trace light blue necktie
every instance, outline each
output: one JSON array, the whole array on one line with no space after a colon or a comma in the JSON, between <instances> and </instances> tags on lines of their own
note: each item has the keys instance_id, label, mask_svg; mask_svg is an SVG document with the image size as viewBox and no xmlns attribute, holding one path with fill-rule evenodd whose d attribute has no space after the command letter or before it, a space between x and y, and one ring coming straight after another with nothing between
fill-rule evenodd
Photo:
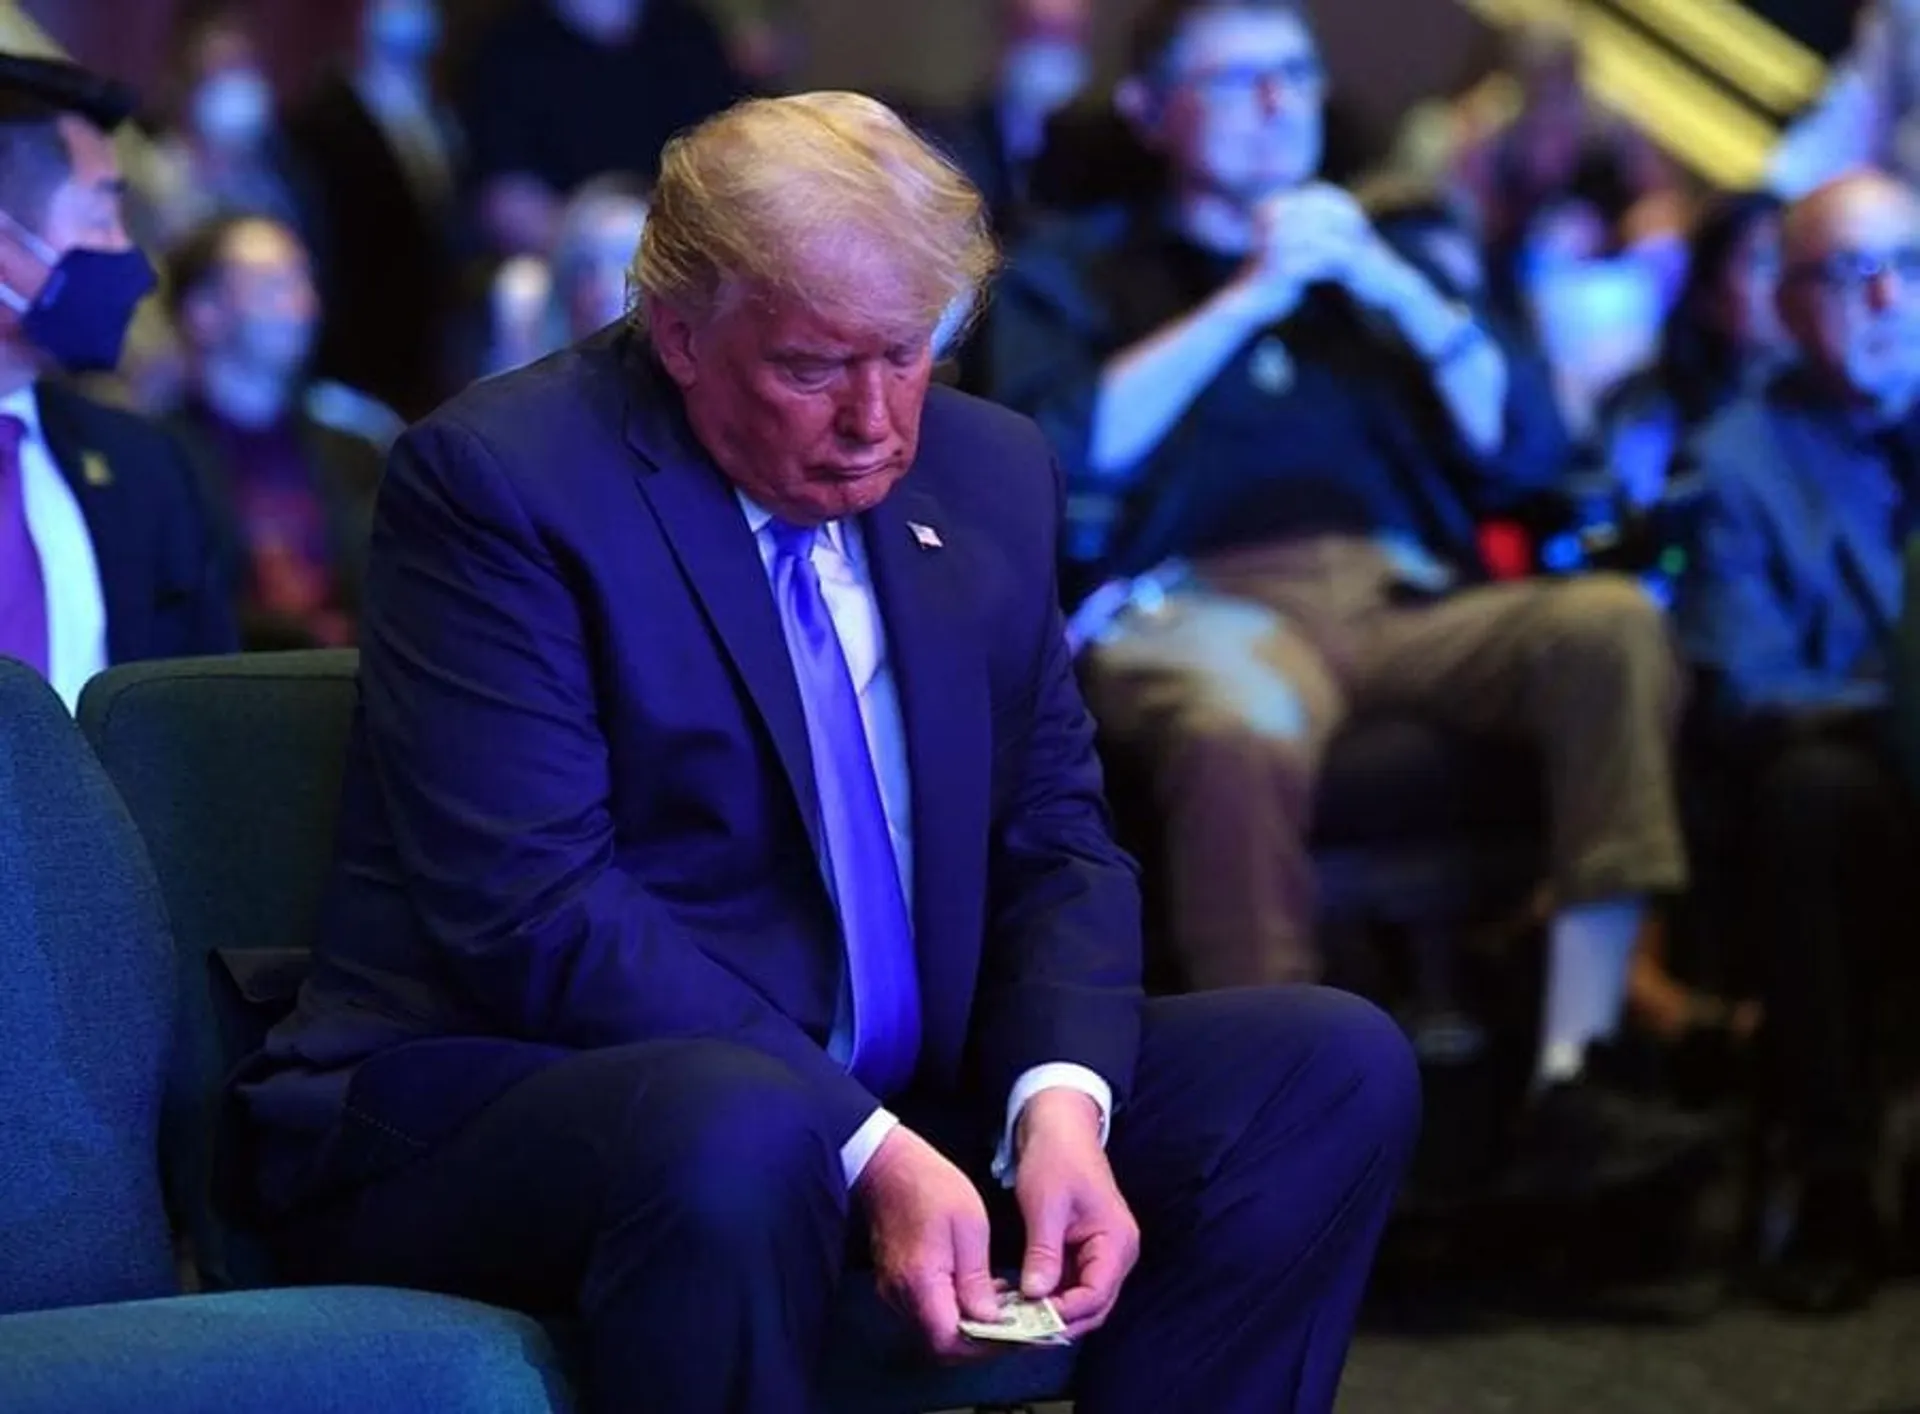
<instances>
[{"instance_id":1,"label":"light blue necktie","mask_svg":"<svg viewBox=\"0 0 1920 1414\"><path fill-rule=\"evenodd\" d=\"M810 556L819 531L774 520L766 528L774 543L773 586L802 699L820 805L826 868L841 920L852 1014L851 1074L882 1099L900 1092L911 1079L920 1042L921 1023L911 923L853 680Z\"/></svg>"}]
</instances>

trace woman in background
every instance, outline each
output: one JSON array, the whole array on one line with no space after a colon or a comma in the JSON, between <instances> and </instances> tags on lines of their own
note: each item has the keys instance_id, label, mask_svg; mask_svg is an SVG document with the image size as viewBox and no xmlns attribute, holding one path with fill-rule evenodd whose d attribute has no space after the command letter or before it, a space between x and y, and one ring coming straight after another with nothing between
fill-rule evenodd
<instances>
[{"instance_id":1,"label":"woman in background","mask_svg":"<svg viewBox=\"0 0 1920 1414\"><path fill-rule=\"evenodd\" d=\"M1785 357L1789 346L1774 304L1779 275L1781 203L1771 194L1754 192L1724 196L1705 211L1692 237L1687 277L1678 301L1666 323L1657 362L1619 387L1602 405L1599 446L1625 507L1644 511L1669 497L1669 471L1688 435L1745 390L1763 380Z\"/></svg>"}]
</instances>

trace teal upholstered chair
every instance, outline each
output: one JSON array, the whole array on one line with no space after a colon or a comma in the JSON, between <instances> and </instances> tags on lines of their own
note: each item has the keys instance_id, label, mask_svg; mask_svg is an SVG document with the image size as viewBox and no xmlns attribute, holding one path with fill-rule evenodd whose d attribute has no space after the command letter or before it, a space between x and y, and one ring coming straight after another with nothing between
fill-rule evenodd
<instances>
[{"instance_id":1,"label":"teal upholstered chair","mask_svg":"<svg viewBox=\"0 0 1920 1414\"><path fill-rule=\"evenodd\" d=\"M550 1342L539 1325L510 1313L421 1293L335 1289L181 1295L158 1162L161 1115L175 1039L175 965L160 890L129 815L60 700L31 669L0 659L0 1407L12 1414L163 1414L214 1407L290 1414L558 1410L568 1406Z\"/></svg>"},{"instance_id":2,"label":"teal upholstered chair","mask_svg":"<svg viewBox=\"0 0 1920 1414\"><path fill-rule=\"evenodd\" d=\"M249 1286L269 1279L264 1263L243 1237L223 1225L209 1200L209 1149L223 1078L291 995L316 926L317 905L328 865L343 749L355 705L354 653L311 652L138 664L114 669L90 685L80 705L81 723L140 828L155 864L181 959L183 1024L175 1078L179 1101L170 1112L169 1172L179 1193L191 1195L189 1222L196 1252L214 1283ZM855 1284L845 1297L828 1363L826 1407L838 1414L907 1414L911 1411L1017 1404L1060 1397L1071 1379L1071 1352L1040 1351L963 1369L930 1369L914 1356L909 1335L881 1305L870 1284Z\"/></svg>"}]
</instances>

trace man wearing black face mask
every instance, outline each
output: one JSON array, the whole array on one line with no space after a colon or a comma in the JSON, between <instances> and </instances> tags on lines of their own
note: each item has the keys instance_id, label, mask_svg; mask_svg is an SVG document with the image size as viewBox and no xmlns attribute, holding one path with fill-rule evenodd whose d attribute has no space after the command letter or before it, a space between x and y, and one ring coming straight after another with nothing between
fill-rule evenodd
<instances>
[{"instance_id":1,"label":"man wearing black face mask","mask_svg":"<svg viewBox=\"0 0 1920 1414\"><path fill-rule=\"evenodd\" d=\"M134 106L132 95L69 64L0 54L0 653L37 666L72 706L88 678L113 662L226 651L234 646L234 628L191 472L174 441L148 422L84 398L52 375L112 369L136 304L154 285L151 269L125 233L121 211L122 185L110 134Z\"/></svg>"}]
</instances>

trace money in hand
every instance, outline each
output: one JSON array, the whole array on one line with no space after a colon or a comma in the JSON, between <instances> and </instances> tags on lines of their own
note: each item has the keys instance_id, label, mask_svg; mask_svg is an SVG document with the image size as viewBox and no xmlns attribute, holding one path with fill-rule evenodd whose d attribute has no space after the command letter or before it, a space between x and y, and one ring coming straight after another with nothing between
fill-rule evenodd
<instances>
[{"instance_id":1,"label":"money in hand","mask_svg":"<svg viewBox=\"0 0 1920 1414\"><path fill-rule=\"evenodd\" d=\"M959 1323L960 1333L975 1340L1034 1346L1057 1346L1070 1344L1065 1325L1050 1300L1027 1301L1016 1291L1002 1292L1000 1320L993 1322L980 1322L962 1318Z\"/></svg>"}]
</instances>

